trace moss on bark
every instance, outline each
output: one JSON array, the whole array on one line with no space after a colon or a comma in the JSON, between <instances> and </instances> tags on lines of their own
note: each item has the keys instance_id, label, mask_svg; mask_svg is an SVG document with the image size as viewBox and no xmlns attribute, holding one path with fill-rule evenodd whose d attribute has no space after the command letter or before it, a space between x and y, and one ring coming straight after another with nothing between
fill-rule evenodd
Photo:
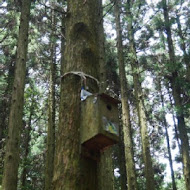
<instances>
[{"instance_id":1,"label":"moss on bark","mask_svg":"<svg viewBox=\"0 0 190 190\"><path fill-rule=\"evenodd\" d=\"M61 84L61 94L60 107L59 124L56 148L55 165L54 169L53 186L53 190L97 190L97 164L95 161L82 157L80 153L80 119L81 107L80 94L82 78L73 74L63 76ZM83 72L98 79L99 77L99 53L98 44L99 36L97 31L100 19L99 15L100 7L98 0L86 0L88 1L80 0L68 0L68 12L66 20L66 37L67 41L66 43L64 65L63 69L65 73L75 71ZM93 92L99 92L96 84L92 81L87 79L87 83L92 93Z\"/></svg>"}]
</instances>

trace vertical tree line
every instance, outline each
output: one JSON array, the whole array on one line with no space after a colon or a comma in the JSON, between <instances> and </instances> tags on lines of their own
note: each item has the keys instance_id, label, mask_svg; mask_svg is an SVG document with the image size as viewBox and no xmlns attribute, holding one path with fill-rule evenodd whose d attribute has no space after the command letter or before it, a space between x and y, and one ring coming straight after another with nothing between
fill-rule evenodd
<instances>
[{"instance_id":1,"label":"vertical tree line","mask_svg":"<svg viewBox=\"0 0 190 190\"><path fill-rule=\"evenodd\" d=\"M19 160L19 151L20 137L21 129L23 125L22 118L23 113L24 95L25 78L26 72L26 59L27 55L28 37L28 33L30 13L30 9L31 1L29 0L24 0L21 7L20 26L19 34L18 39L18 44L16 61L14 79L12 94L9 120L8 129L8 135L6 145L5 161L4 165L3 184L3 189L11 190L16 189L17 185L17 180Z\"/></svg>"}]
</instances>

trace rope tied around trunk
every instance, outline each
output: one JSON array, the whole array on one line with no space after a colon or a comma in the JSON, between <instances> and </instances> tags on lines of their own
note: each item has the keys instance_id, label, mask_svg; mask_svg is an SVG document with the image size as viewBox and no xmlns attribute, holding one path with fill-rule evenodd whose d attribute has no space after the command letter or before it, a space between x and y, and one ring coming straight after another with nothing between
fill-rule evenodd
<instances>
[{"instance_id":1,"label":"rope tied around trunk","mask_svg":"<svg viewBox=\"0 0 190 190\"><path fill-rule=\"evenodd\" d=\"M99 87L99 83L100 83L97 78L94 77L83 72L79 71L69 71L71 72L67 72L60 77L63 78L66 76L71 74L76 75L82 78L81 79L83 82L84 80L85 87L86 85L86 79L89 78L95 81Z\"/></svg>"}]
</instances>

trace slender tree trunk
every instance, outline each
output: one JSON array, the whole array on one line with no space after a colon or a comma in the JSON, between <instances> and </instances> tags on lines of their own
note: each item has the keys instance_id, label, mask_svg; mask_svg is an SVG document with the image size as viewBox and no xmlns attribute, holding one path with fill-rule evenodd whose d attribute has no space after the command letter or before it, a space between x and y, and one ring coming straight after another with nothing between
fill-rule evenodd
<instances>
[{"instance_id":1,"label":"slender tree trunk","mask_svg":"<svg viewBox=\"0 0 190 190\"><path fill-rule=\"evenodd\" d=\"M128 34L130 50L129 59L130 57L133 74L133 77L135 93L137 109L139 121L139 123L141 130L142 149L143 153L143 159L145 166L145 170L146 186L147 190L155 190L154 175L151 156L150 151L149 137L148 133L147 120L144 107L142 89L139 79L140 79L138 62L137 58L135 45L134 38L134 33L132 23L132 19L131 8L132 2L133 1L129 0L128 1L126 8L126 12L128 21Z\"/></svg>"},{"instance_id":2,"label":"slender tree trunk","mask_svg":"<svg viewBox=\"0 0 190 190\"><path fill-rule=\"evenodd\" d=\"M93 190L97 190L97 162L93 160L86 158L81 155L80 132L81 102L80 97L81 84L84 73L85 73L99 79L99 43L98 45L99 38L98 29L100 18L100 3L96 0L68 0L68 12L66 20L66 38L67 40L65 52L65 64L63 69L65 73L62 77L61 86L61 91L60 110L58 134L56 144L56 152L54 169L53 186L53 190L83 190L88 189ZM86 82L89 87L89 91L93 93L98 92L98 87L95 81L87 78ZM73 72L75 71L83 72L78 75Z\"/></svg>"},{"instance_id":3,"label":"slender tree trunk","mask_svg":"<svg viewBox=\"0 0 190 190\"><path fill-rule=\"evenodd\" d=\"M4 157L5 155L5 142L4 140L6 136L5 134L6 134L8 127L8 120L10 109L11 96L12 92L13 82L14 76L15 64L14 66L13 61L12 59L10 64L9 62L8 76L7 79L7 86L4 92L3 98L1 102L0 103L0 175L2 176L3 174ZM2 184L2 177L0 179L0 184Z\"/></svg>"},{"instance_id":4,"label":"slender tree trunk","mask_svg":"<svg viewBox=\"0 0 190 190\"><path fill-rule=\"evenodd\" d=\"M100 11L100 18L99 33L100 37L99 38L99 55L100 61L99 59L100 69L100 87L99 92L101 93L106 91L108 77L106 72L106 68L105 53L105 37L103 25L103 6ZM100 4L101 2L101 0L97 0L99 1Z\"/></svg>"},{"instance_id":5,"label":"slender tree trunk","mask_svg":"<svg viewBox=\"0 0 190 190\"><path fill-rule=\"evenodd\" d=\"M170 144L169 136L168 131L168 126L165 115L166 115L165 110L162 114L163 124L165 129L165 133L167 145L168 154L169 158L169 163L171 172L172 184L173 190L177 190L175 179L174 175L173 164L171 151ZM162 90L161 81L159 81L159 87L161 102L163 111L164 109L164 97L162 93Z\"/></svg>"},{"instance_id":6,"label":"slender tree trunk","mask_svg":"<svg viewBox=\"0 0 190 190\"><path fill-rule=\"evenodd\" d=\"M172 113L172 117L174 126L175 133L175 137L177 141L179 151L181 152L181 145L179 140L179 136L178 127L176 123L176 120L174 110L174 106L172 100L171 93L169 89L169 85L167 85L167 89L169 97L170 104L172 109L171 108Z\"/></svg>"},{"instance_id":7,"label":"slender tree trunk","mask_svg":"<svg viewBox=\"0 0 190 190\"><path fill-rule=\"evenodd\" d=\"M134 72L138 71L132 66L133 68L133 76L135 91L136 96L135 94L136 99L138 116L139 120L140 129L142 145L143 157L143 161L145 166L144 170L145 169L146 187L148 189L154 190L155 188L154 178L154 174L153 169L151 156L150 149L149 137L148 132L147 121L144 107L142 91L141 86L139 83L139 78L137 74Z\"/></svg>"},{"instance_id":8,"label":"slender tree trunk","mask_svg":"<svg viewBox=\"0 0 190 190\"><path fill-rule=\"evenodd\" d=\"M11 60L11 61L8 65L8 69L7 86L4 92L3 100L0 103L1 104L0 107L0 148L2 148L2 143L1 141L4 137L4 133L7 128L8 122L8 118L10 107L11 97L12 89L13 85L14 75L15 66L13 60Z\"/></svg>"},{"instance_id":9,"label":"slender tree trunk","mask_svg":"<svg viewBox=\"0 0 190 190\"><path fill-rule=\"evenodd\" d=\"M25 150L23 159L24 165L23 163L23 168L21 176L21 189L24 188L26 188L26 182L28 170L27 167L27 163L28 155L30 151L30 142L31 138L30 134L32 129L32 119L34 112L34 100L32 97L32 100L30 108L30 113L28 121L28 124L26 126L24 133L25 133L24 140L24 146Z\"/></svg>"},{"instance_id":10,"label":"slender tree trunk","mask_svg":"<svg viewBox=\"0 0 190 190\"><path fill-rule=\"evenodd\" d=\"M179 152L181 148L180 147L179 136L178 131L177 127L178 129L175 119L174 108L171 95L170 90L169 83L167 79L167 82L164 84L168 92L169 99L170 103L172 109L171 109L173 121L175 133L175 138L176 138L179 150ZM159 32L160 36L159 34L161 40L163 49L165 50L166 48L165 42L165 38L163 32L161 31Z\"/></svg>"},{"instance_id":11,"label":"slender tree trunk","mask_svg":"<svg viewBox=\"0 0 190 190\"><path fill-rule=\"evenodd\" d=\"M65 61L64 57L65 47L66 42L65 35L65 22L66 18L64 14L63 13L61 20L61 70L60 71L61 77L64 73L64 67Z\"/></svg>"},{"instance_id":12,"label":"slender tree trunk","mask_svg":"<svg viewBox=\"0 0 190 190\"><path fill-rule=\"evenodd\" d=\"M17 180L19 160L19 153L20 135L21 127L23 126L22 123L23 108L24 98L25 74L26 76L26 60L28 41L28 29L29 25L30 7L31 1L29 0L23 0L22 3L22 8L20 20L20 28L19 32L18 45L16 63L15 74L12 94L12 98L10 112L8 128L8 135L6 145L6 149L4 169L3 182L3 190L16 190L17 188Z\"/></svg>"},{"instance_id":13,"label":"slender tree trunk","mask_svg":"<svg viewBox=\"0 0 190 190\"><path fill-rule=\"evenodd\" d=\"M121 123L120 130L120 137L118 147L119 145L119 155L120 171L120 176L121 190L125 190L129 189L127 187L127 176L126 165L125 152L124 137L124 127L126 127L122 124Z\"/></svg>"},{"instance_id":14,"label":"slender tree trunk","mask_svg":"<svg viewBox=\"0 0 190 190\"><path fill-rule=\"evenodd\" d=\"M126 77L124 60L123 51L122 39L122 35L121 31L122 31L120 23L120 13L119 9L120 1L115 1L114 11L115 17L116 26L117 38L117 47L119 63L120 82L121 84L121 94L122 110L122 114L123 128L124 136L125 152L126 164L127 178L128 186L128 190L136 190L137 188L137 182L135 170L135 166L133 149L132 134L131 130L130 113L128 101L127 90L127 81Z\"/></svg>"},{"instance_id":15,"label":"slender tree trunk","mask_svg":"<svg viewBox=\"0 0 190 190\"><path fill-rule=\"evenodd\" d=\"M190 163L189 148L189 144L188 140L187 131L184 118L183 108L181 94L181 90L179 82L178 83L179 78L177 70L178 69L176 63L175 55L172 37L169 17L168 10L166 2L166 0L163 0L162 2L164 14L165 24L165 28L167 35L167 39L169 51L170 64L169 68L168 68L172 75L170 79L173 97L174 99L175 106L178 110L176 111L178 123L179 137L181 141L181 150L183 161L183 170L185 181L186 186L186 190L190 190Z\"/></svg>"},{"instance_id":16,"label":"slender tree trunk","mask_svg":"<svg viewBox=\"0 0 190 190\"><path fill-rule=\"evenodd\" d=\"M181 44L180 45L181 49L183 52L184 62L186 66L186 78L188 81L189 83L190 81L190 62L186 49L185 38L184 38L182 30L180 21L179 16L180 15L176 14L176 19L178 27L178 32L180 39Z\"/></svg>"},{"instance_id":17,"label":"slender tree trunk","mask_svg":"<svg viewBox=\"0 0 190 190\"><path fill-rule=\"evenodd\" d=\"M113 151L113 146L109 147L100 154L100 160L98 163L98 190L106 190L104 189L114 190L114 176L113 155L112 157ZM107 79L106 70L105 53L105 49L104 45L105 39L103 24L103 8L101 5L101 0L98 0L99 3L101 8L99 12L100 16L99 19L99 28L98 26L99 32L99 55L100 75L100 84L99 93L103 93L105 92L107 83L106 84Z\"/></svg>"},{"instance_id":18,"label":"slender tree trunk","mask_svg":"<svg viewBox=\"0 0 190 190\"><path fill-rule=\"evenodd\" d=\"M0 102L0 148L4 148L4 143L3 146L1 141L4 137L5 139L5 132L7 135L8 124L8 120L10 109L11 96L12 92L14 78L15 66L15 61L16 57L15 54L11 54L10 51L12 50L10 46L10 50L9 48L3 51L4 55L4 56L8 58L6 64L8 68L8 75L6 78L6 83L7 85ZM14 20L10 20L14 23L15 26L17 22L15 16ZM12 34L11 36L12 38L14 34ZM9 30L10 30L10 28L6 28ZM16 15L16 12L15 13Z\"/></svg>"},{"instance_id":19,"label":"slender tree trunk","mask_svg":"<svg viewBox=\"0 0 190 190\"><path fill-rule=\"evenodd\" d=\"M45 180L45 190L51 190L52 188L52 183L54 167L54 163L55 145L55 93L56 73L56 38L55 33L54 35L56 29L55 12L56 11L52 10L51 15L51 26L50 45L50 52L51 50L50 57L50 68L49 85L49 89L48 108L48 122L47 141L47 148L46 161ZM54 8L54 4L52 1L52 5Z\"/></svg>"}]
</instances>

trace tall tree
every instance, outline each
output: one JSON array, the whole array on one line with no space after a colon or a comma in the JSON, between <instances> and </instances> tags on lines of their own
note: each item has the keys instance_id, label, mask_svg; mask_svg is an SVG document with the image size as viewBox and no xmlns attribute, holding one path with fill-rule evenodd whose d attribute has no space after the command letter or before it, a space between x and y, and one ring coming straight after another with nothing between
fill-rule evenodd
<instances>
[{"instance_id":1,"label":"tall tree","mask_svg":"<svg viewBox=\"0 0 190 190\"><path fill-rule=\"evenodd\" d=\"M51 2L52 7L51 14L51 25L50 44L50 69L49 84L48 111L48 122L47 141L47 147L46 162L45 181L45 190L50 190L52 185L53 172L54 166L55 143L55 105L55 94L56 66L56 38L55 34L56 24L56 17L54 7L54 2Z\"/></svg>"},{"instance_id":2,"label":"tall tree","mask_svg":"<svg viewBox=\"0 0 190 190\"><path fill-rule=\"evenodd\" d=\"M136 102L137 109L139 122L140 127L141 139L142 143L143 159L145 165L145 169L146 187L148 189L155 190L154 175L152 163L150 151L150 147L148 131L147 119L146 117L144 105L144 99L142 91L142 89L140 81L139 63L137 58L135 41L134 38L133 17L132 13L132 9L133 1L129 0L127 0L126 10L127 22L128 35L129 45L129 53L128 53L132 69L134 86ZM140 2L139 7L141 4Z\"/></svg>"},{"instance_id":3,"label":"tall tree","mask_svg":"<svg viewBox=\"0 0 190 190\"><path fill-rule=\"evenodd\" d=\"M10 109L11 95L13 84L14 75L15 63L16 56L15 55L15 50L13 50L13 47L16 46L16 40L15 36L17 33L16 26L17 28L17 22L18 14L14 9L10 11L9 10L10 3L8 2L2 6L1 7L0 19L1 25L0 40L1 48L0 46L1 51L0 56L1 61L0 66L0 177L0 184L2 184L3 166L4 157L5 149L5 140L4 140L6 136L8 127L8 120ZM12 7L16 8L15 7L15 3L12 3ZM3 83L1 82L4 81Z\"/></svg>"},{"instance_id":4,"label":"tall tree","mask_svg":"<svg viewBox=\"0 0 190 190\"><path fill-rule=\"evenodd\" d=\"M13 83L14 75L14 71L15 67L14 62L15 60L12 58L8 64L8 74L6 82L7 82L7 86L3 94L3 98L1 102L0 101L1 106L0 115L0 141L4 138L5 134L4 136L5 131L7 128L7 122L8 118L7 118L9 114L10 105L11 95ZM2 142L0 142L0 146L2 149ZM8 56L7 54L6 56Z\"/></svg>"},{"instance_id":5,"label":"tall tree","mask_svg":"<svg viewBox=\"0 0 190 190\"><path fill-rule=\"evenodd\" d=\"M168 68L171 73L170 81L172 90L172 94L173 96L176 109L177 120L178 122L179 137L181 141L181 149L183 165L183 171L185 180L186 188L188 190L190 189L190 163L189 148L189 144L188 139L186 126L184 116L184 109L182 103L181 92L182 94L181 88L179 82L180 78L179 77L174 48L171 30L171 28L168 10L168 6L166 2L166 0L162 0L162 5L164 17L165 25L165 29L167 36L167 40L169 57L170 61L169 68Z\"/></svg>"},{"instance_id":6,"label":"tall tree","mask_svg":"<svg viewBox=\"0 0 190 190\"><path fill-rule=\"evenodd\" d=\"M101 190L107 189L114 190L114 182L113 155L112 157L113 151L113 147L107 147L100 155L100 160L98 163L98 189ZM107 81L108 80L107 77L105 56L105 45L104 47L105 38L103 24L103 7L100 5L101 10L99 11L100 17L99 15L100 21L100 23L98 28L99 32L99 56L100 74L99 73L100 78L100 82L99 93L103 93L106 91ZM98 2L101 3L101 1Z\"/></svg>"},{"instance_id":7,"label":"tall tree","mask_svg":"<svg viewBox=\"0 0 190 190\"><path fill-rule=\"evenodd\" d=\"M126 164L127 178L128 186L128 190L137 190L137 180L135 170L135 166L133 149L132 134L131 127L130 114L130 110L128 100L127 89L128 91L125 69L122 39L122 30L120 22L120 8L121 2L119 1L114 1L115 4L114 9L117 37L117 48L118 54L119 68L120 78L121 88L121 92L122 112L123 132L124 136L125 152Z\"/></svg>"},{"instance_id":8,"label":"tall tree","mask_svg":"<svg viewBox=\"0 0 190 190\"><path fill-rule=\"evenodd\" d=\"M162 87L160 79L158 83L158 87L159 85L158 89L159 87L161 101L162 109L161 118L163 122L163 125L165 129L165 133L167 145L167 148L169 160L170 169L171 173L172 183L173 190L177 190L175 178L174 173L173 164L171 151L170 142L168 130L168 126L166 118L166 112L164 111L165 107L164 102L164 96L162 92Z\"/></svg>"},{"instance_id":9,"label":"tall tree","mask_svg":"<svg viewBox=\"0 0 190 190\"><path fill-rule=\"evenodd\" d=\"M25 79L26 71L26 61L28 41L28 34L29 22L30 10L31 0L23 0L22 3L20 21L20 27L18 41L18 47L17 52L16 65L14 79L11 104L9 120L8 129L8 135L6 145L6 149L4 169L3 182L3 190L17 190L17 180L19 160L19 151L20 135L21 127L23 126L22 121L23 112L24 94Z\"/></svg>"},{"instance_id":10,"label":"tall tree","mask_svg":"<svg viewBox=\"0 0 190 190\"><path fill-rule=\"evenodd\" d=\"M68 0L68 11L66 19L66 43L65 54L64 75L62 76L61 87L61 93L58 134L56 144L56 152L54 169L53 186L53 190L70 190L89 189L93 190L97 189L97 177L96 175L97 165L96 161L81 156L80 131L80 121L81 117L80 112L81 103L80 99L81 81L87 74L97 79L99 78L99 40L98 27L100 23L100 19L101 1L93 0L77 0L79 1L72 0ZM91 80L87 77L86 81L91 92L98 92L98 87L95 80L91 79Z\"/></svg>"},{"instance_id":11,"label":"tall tree","mask_svg":"<svg viewBox=\"0 0 190 190\"><path fill-rule=\"evenodd\" d=\"M8 74L6 82L7 82L7 85L4 92L3 91L2 97L3 97L1 101L0 99L0 151L1 149L0 158L0 174L2 177L3 173L3 166L5 147L5 142L4 140L6 136L7 131L8 119L10 107L11 97L12 88L13 84L14 74L14 70L15 66L14 63L12 63L14 59L12 61L12 58L9 64L8 62ZM2 183L2 178L0 181L1 185ZM6 56L8 56L7 54Z\"/></svg>"},{"instance_id":12,"label":"tall tree","mask_svg":"<svg viewBox=\"0 0 190 190\"><path fill-rule=\"evenodd\" d=\"M180 47L183 52L183 60L185 64L186 68L186 78L188 81L189 83L190 79L190 63L189 56L187 52L187 46L185 40L185 36L183 34L182 28L180 20L180 16L179 13L176 13L176 20L178 27L178 32L180 39Z\"/></svg>"},{"instance_id":13,"label":"tall tree","mask_svg":"<svg viewBox=\"0 0 190 190\"><path fill-rule=\"evenodd\" d=\"M29 90L28 91L29 94L29 92L33 93L29 95L30 99L31 100L27 100L28 102L29 101L28 106L29 106L27 111L29 111L29 115L28 116L27 121L23 122L27 125L24 126L23 133L23 139L21 139L21 141L23 140L23 147L24 149L22 153L23 153L23 157L22 162L23 163L21 175L21 189L25 189L27 185L27 176L29 171L28 166L28 158L30 151L31 132L32 130L32 120L34 116L35 107L36 102L35 97L36 93L34 89L34 83L33 85L31 81L30 87L25 91ZM26 102L26 98L25 100Z\"/></svg>"},{"instance_id":14,"label":"tall tree","mask_svg":"<svg viewBox=\"0 0 190 190\"><path fill-rule=\"evenodd\" d=\"M170 104L172 109L171 110L172 114L171 112L172 116L173 124L174 126L175 136L177 143L179 151L181 151L181 146L179 138L179 133L178 126L176 120L175 111L172 99L172 97L169 86L167 84L167 89L169 97Z\"/></svg>"}]
</instances>

